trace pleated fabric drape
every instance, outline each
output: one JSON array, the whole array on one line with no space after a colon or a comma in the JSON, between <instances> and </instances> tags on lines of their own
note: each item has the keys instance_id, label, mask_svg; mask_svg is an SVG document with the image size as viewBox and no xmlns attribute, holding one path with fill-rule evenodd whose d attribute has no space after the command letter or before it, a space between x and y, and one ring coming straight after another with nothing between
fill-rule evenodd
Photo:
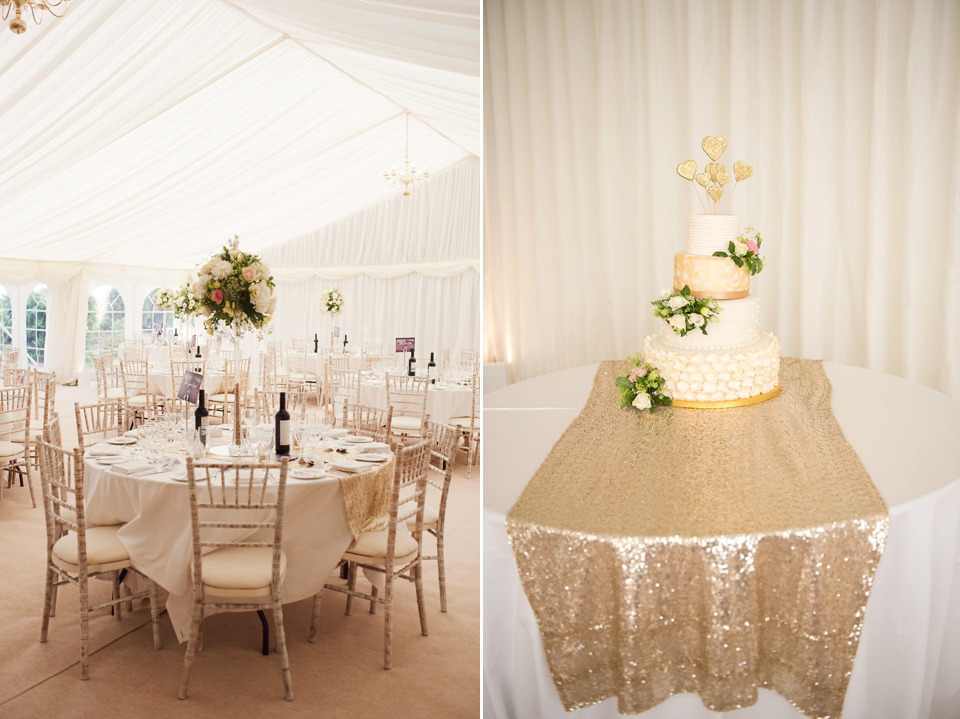
<instances>
[{"instance_id":1,"label":"pleated fabric drape","mask_svg":"<svg viewBox=\"0 0 960 719\"><path fill-rule=\"evenodd\" d=\"M779 334L784 354L853 364L907 377L960 398L960 339L952 309L960 306L960 50L960 5L950 0L825 2L821 0L685 2L493 0L485 4L484 344L486 360L508 361L513 380L639 351L644 335L657 329L649 302L672 281L672 255L683 248L687 214L702 211L690 185L674 169L683 160L709 161L699 147L704 135L723 135L729 140L724 163L744 160L756 170L730 200L730 211L763 232L768 267L751 284L762 300L761 327Z\"/></svg>"}]
</instances>

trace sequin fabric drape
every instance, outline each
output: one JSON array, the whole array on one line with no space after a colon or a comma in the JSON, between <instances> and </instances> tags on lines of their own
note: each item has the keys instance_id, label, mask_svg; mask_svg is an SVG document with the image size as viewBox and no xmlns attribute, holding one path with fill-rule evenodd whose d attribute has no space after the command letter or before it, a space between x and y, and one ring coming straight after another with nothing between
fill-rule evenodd
<instances>
[{"instance_id":1,"label":"sequin fabric drape","mask_svg":"<svg viewBox=\"0 0 960 719\"><path fill-rule=\"evenodd\" d=\"M889 526L887 507L831 412L829 382L819 361L782 359L781 394L766 403L729 410L666 409L653 413L619 409L614 381L623 363L610 360L600 365L589 400L542 464L507 517L507 527L523 585L537 618L547 658L562 704L570 711L615 696L621 713L641 713L677 693L695 691L710 710L729 711L756 703L758 687L776 691L809 717L839 717L858 644L867 599Z\"/></svg>"}]
</instances>

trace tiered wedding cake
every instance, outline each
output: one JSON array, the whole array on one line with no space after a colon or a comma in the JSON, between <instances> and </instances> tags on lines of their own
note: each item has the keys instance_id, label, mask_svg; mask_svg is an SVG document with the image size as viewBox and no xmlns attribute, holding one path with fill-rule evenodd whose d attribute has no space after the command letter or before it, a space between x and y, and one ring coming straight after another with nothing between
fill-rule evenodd
<instances>
[{"instance_id":1,"label":"tiered wedding cake","mask_svg":"<svg viewBox=\"0 0 960 719\"><path fill-rule=\"evenodd\" d=\"M676 254L674 261L674 293L680 295L687 286L690 298L715 298L716 322L702 322L706 335L698 328L680 336L674 326L665 320L661 332L646 337L643 348L644 360L657 369L666 382L664 393L672 399L675 407L690 403L705 405L765 398L778 389L779 343L773 334L761 332L759 328L759 298L749 294L750 275L745 266L739 267L731 257L713 257L715 251L727 252L732 241L740 247L740 217L733 215L701 214L689 216L686 251Z\"/></svg>"}]
</instances>

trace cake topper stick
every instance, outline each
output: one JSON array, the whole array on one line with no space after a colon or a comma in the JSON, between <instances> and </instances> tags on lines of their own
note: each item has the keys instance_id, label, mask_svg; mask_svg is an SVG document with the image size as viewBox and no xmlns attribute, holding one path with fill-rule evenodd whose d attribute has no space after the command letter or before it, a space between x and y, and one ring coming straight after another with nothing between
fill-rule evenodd
<instances>
[{"instance_id":1,"label":"cake topper stick","mask_svg":"<svg viewBox=\"0 0 960 719\"><path fill-rule=\"evenodd\" d=\"M706 207L697 190L696 184L694 184L693 188L696 196L701 205L702 209L703 209L705 214L708 214Z\"/></svg>"}]
</instances>

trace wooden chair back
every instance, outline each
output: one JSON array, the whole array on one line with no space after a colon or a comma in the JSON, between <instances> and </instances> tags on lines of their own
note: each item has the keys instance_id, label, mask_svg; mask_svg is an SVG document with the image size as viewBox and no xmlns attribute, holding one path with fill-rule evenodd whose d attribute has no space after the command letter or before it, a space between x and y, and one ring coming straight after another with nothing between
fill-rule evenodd
<instances>
[{"instance_id":1,"label":"wooden chair back","mask_svg":"<svg viewBox=\"0 0 960 719\"><path fill-rule=\"evenodd\" d=\"M344 402L342 412L342 426L350 430L356 435L367 436L381 442L389 443L391 430L392 412L390 408L385 409Z\"/></svg>"},{"instance_id":2,"label":"wooden chair back","mask_svg":"<svg viewBox=\"0 0 960 719\"><path fill-rule=\"evenodd\" d=\"M74 402L78 444L82 452L88 447L87 437L95 437L99 440L118 436L125 431L127 421L125 404L112 401L83 405Z\"/></svg>"},{"instance_id":3,"label":"wooden chair back","mask_svg":"<svg viewBox=\"0 0 960 719\"><path fill-rule=\"evenodd\" d=\"M394 418L401 416L410 416L420 418L422 422L426 416L426 408L428 385L426 378L392 374L388 373L385 378L387 406L392 408Z\"/></svg>"}]
</instances>

